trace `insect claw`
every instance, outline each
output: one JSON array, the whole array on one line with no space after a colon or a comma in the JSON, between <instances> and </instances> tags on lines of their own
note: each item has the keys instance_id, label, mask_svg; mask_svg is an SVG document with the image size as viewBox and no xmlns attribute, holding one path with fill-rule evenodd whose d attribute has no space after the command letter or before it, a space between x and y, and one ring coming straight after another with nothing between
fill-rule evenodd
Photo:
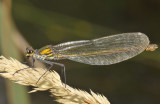
<instances>
[{"instance_id":1,"label":"insect claw","mask_svg":"<svg viewBox=\"0 0 160 104\"><path fill-rule=\"evenodd\" d=\"M14 72L13 76L21 70L22 69L18 70L15 72Z\"/></svg>"},{"instance_id":2,"label":"insect claw","mask_svg":"<svg viewBox=\"0 0 160 104\"><path fill-rule=\"evenodd\" d=\"M38 72L35 68L31 68L35 71Z\"/></svg>"},{"instance_id":3,"label":"insect claw","mask_svg":"<svg viewBox=\"0 0 160 104\"><path fill-rule=\"evenodd\" d=\"M40 79L41 78L39 78L36 83L37 85L38 83Z\"/></svg>"}]
</instances>

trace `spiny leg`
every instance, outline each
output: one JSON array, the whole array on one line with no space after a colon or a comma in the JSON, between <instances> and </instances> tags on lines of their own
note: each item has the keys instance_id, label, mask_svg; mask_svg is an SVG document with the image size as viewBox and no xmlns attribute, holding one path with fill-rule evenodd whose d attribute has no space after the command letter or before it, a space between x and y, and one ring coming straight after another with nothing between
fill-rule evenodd
<instances>
[{"instance_id":1,"label":"spiny leg","mask_svg":"<svg viewBox=\"0 0 160 104\"><path fill-rule=\"evenodd\" d=\"M52 68L50 67L54 67L53 66L52 64L48 69L48 70L45 71L37 81L36 84L38 84L38 83L43 76Z\"/></svg>"},{"instance_id":2,"label":"spiny leg","mask_svg":"<svg viewBox=\"0 0 160 104\"><path fill-rule=\"evenodd\" d=\"M29 68L33 68L34 66L35 59L33 57L32 59L32 66L29 66L29 67L17 70L13 75L13 76L17 73L21 71Z\"/></svg>"},{"instance_id":3,"label":"spiny leg","mask_svg":"<svg viewBox=\"0 0 160 104\"><path fill-rule=\"evenodd\" d=\"M47 71L49 71L54 64L58 65L64 68L61 70L63 71L64 75L64 80L65 86L66 88L66 77L65 68L64 64L53 62L45 60L40 60L39 58L39 61L41 61L50 65L51 65L49 68L39 79L39 81L41 77L45 75Z\"/></svg>"},{"instance_id":4,"label":"spiny leg","mask_svg":"<svg viewBox=\"0 0 160 104\"><path fill-rule=\"evenodd\" d=\"M64 80L65 86L66 88L66 76L65 65L60 63L53 63L62 67L63 67L62 71L63 77L64 75ZM61 76L62 78L62 75Z\"/></svg>"},{"instance_id":5,"label":"spiny leg","mask_svg":"<svg viewBox=\"0 0 160 104\"><path fill-rule=\"evenodd\" d=\"M64 77L65 75L64 75L64 70L61 71L61 78L64 81ZM63 77L62 76L63 76ZM63 79L62 78L63 78Z\"/></svg>"},{"instance_id":6,"label":"spiny leg","mask_svg":"<svg viewBox=\"0 0 160 104\"><path fill-rule=\"evenodd\" d=\"M36 83L37 85L40 80L49 70L46 70L45 73L43 73L37 81Z\"/></svg>"},{"instance_id":7,"label":"spiny leg","mask_svg":"<svg viewBox=\"0 0 160 104\"><path fill-rule=\"evenodd\" d=\"M32 67L28 67L26 68L20 69L15 72L14 72L13 76L17 73L21 71Z\"/></svg>"},{"instance_id":8,"label":"spiny leg","mask_svg":"<svg viewBox=\"0 0 160 104\"><path fill-rule=\"evenodd\" d=\"M53 62L53 63L58 65L64 68L62 69L61 73L61 77L62 77L64 73L64 78L65 88L66 86L66 77L65 68L64 64ZM50 45L50 48L53 54L55 54L55 50L54 52L53 47L54 46Z\"/></svg>"}]
</instances>

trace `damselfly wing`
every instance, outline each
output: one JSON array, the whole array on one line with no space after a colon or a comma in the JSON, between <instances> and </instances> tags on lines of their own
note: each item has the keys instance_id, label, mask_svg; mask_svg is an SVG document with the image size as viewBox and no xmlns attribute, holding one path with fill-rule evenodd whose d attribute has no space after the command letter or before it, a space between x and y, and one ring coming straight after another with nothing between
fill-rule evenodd
<instances>
[{"instance_id":1,"label":"damselfly wing","mask_svg":"<svg viewBox=\"0 0 160 104\"><path fill-rule=\"evenodd\" d=\"M53 51L55 57L50 58L51 60L54 59L68 59L79 62L87 64L96 65L108 65L113 64L126 60L135 56L139 54L145 50L149 44L149 40L147 36L145 34L141 33L122 33L124 34L120 34L104 37L100 38L91 40L85 40L68 42L53 46L52 47Z\"/></svg>"}]
</instances>

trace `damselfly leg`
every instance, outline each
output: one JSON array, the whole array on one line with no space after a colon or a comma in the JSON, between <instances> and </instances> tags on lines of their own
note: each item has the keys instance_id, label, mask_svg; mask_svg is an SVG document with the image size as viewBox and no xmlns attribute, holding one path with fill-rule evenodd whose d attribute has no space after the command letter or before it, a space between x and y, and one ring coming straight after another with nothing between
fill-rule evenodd
<instances>
[{"instance_id":1,"label":"damselfly leg","mask_svg":"<svg viewBox=\"0 0 160 104\"><path fill-rule=\"evenodd\" d=\"M34 70L34 64L35 60L36 59L32 58L32 66L29 66L29 67L17 70L13 75L14 75L19 72L26 69L33 68Z\"/></svg>"},{"instance_id":2,"label":"damselfly leg","mask_svg":"<svg viewBox=\"0 0 160 104\"><path fill-rule=\"evenodd\" d=\"M50 71L50 70L53 66L53 65L57 65L63 67L62 72L64 76L64 80L65 86L66 88L66 79L65 66L64 64L53 62L45 60L40 60L40 59L38 60L47 64L51 65L48 69L49 70L45 70L47 71L41 75L41 76L36 83L37 84L44 75L49 71Z\"/></svg>"},{"instance_id":3,"label":"damselfly leg","mask_svg":"<svg viewBox=\"0 0 160 104\"><path fill-rule=\"evenodd\" d=\"M37 81L36 84L38 84L38 83L43 76L49 71L50 71L50 70L53 66L54 64L59 66L63 67L62 72L64 76L64 80L65 86L66 88L66 77L65 68L64 64L53 62L52 62L45 60L40 60L40 59L38 60L47 64L51 65L41 76ZM19 72L26 69L33 68L34 70L34 64L35 60L36 59L32 58L32 66L29 66L29 67L17 70L13 75L14 75Z\"/></svg>"}]
</instances>

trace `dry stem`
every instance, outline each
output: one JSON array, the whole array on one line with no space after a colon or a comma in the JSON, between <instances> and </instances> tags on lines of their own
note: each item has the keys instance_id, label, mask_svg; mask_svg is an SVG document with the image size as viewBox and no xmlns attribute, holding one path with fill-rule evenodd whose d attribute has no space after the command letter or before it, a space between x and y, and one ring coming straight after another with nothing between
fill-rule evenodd
<instances>
[{"instance_id":1,"label":"dry stem","mask_svg":"<svg viewBox=\"0 0 160 104\"><path fill-rule=\"evenodd\" d=\"M16 60L12 58L8 59L2 56L0 56L0 75L8 79L12 80L16 83L17 83L28 86L34 86L35 88L29 93L33 92L45 90L50 90L51 93L53 97L55 97L57 102L65 104L110 104L106 97L102 95L98 94L95 94L95 93L91 91L91 94L90 94L85 91L75 89L67 85L65 89L64 83L63 85L62 82L61 82L59 74L54 71L53 72L49 72L42 77L40 81L36 84L37 81L40 77L47 69L39 68L34 68L34 71L33 68L29 68L22 71L20 71L14 75L13 75L17 70L22 69L28 67L28 66L23 64Z\"/></svg>"}]
</instances>

